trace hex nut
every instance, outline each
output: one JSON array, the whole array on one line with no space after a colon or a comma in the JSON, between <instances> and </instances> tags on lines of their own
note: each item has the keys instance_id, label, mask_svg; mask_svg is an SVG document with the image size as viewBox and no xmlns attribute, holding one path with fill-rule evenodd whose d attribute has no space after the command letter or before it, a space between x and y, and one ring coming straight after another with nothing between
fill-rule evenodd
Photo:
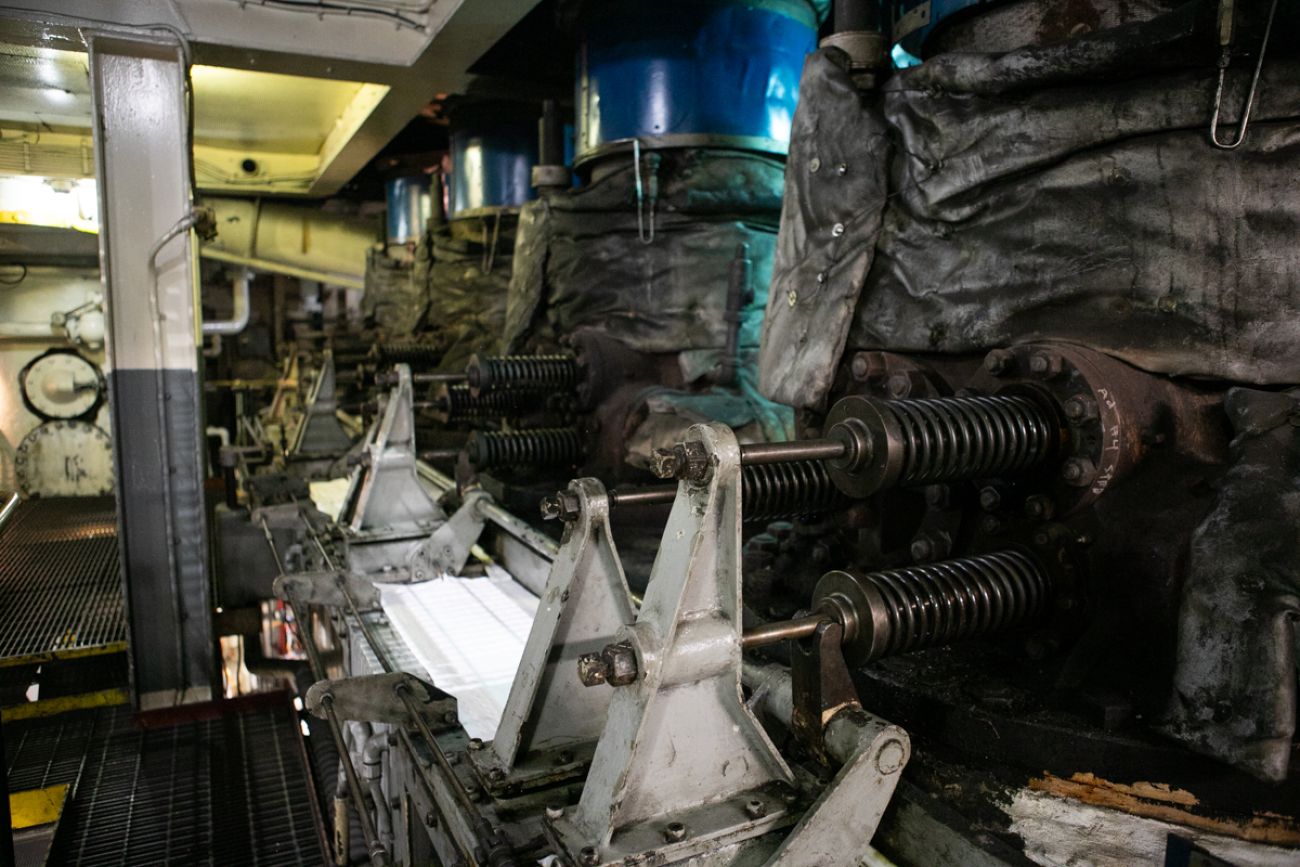
<instances>
[{"instance_id":1,"label":"hex nut","mask_svg":"<svg viewBox=\"0 0 1300 867\"><path fill-rule=\"evenodd\" d=\"M668 823L664 830L663 837L666 842L679 842L687 837L687 827L682 823L677 821Z\"/></svg>"},{"instance_id":2,"label":"hex nut","mask_svg":"<svg viewBox=\"0 0 1300 867\"><path fill-rule=\"evenodd\" d=\"M745 806L745 812L748 817L752 819L759 819L766 815L767 811L767 806L761 799L755 798L748 800Z\"/></svg>"},{"instance_id":3,"label":"hex nut","mask_svg":"<svg viewBox=\"0 0 1300 867\"><path fill-rule=\"evenodd\" d=\"M656 449L652 456L652 470L659 479L684 479L692 482L699 483L707 480L710 470L707 450L701 442L687 442L678 444L669 449Z\"/></svg>"},{"instance_id":4,"label":"hex nut","mask_svg":"<svg viewBox=\"0 0 1300 867\"><path fill-rule=\"evenodd\" d=\"M548 805L545 809L546 817L551 820L557 820L563 817L564 811L564 807L561 805Z\"/></svg>"},{"instance_id":5,"label":"hex nut","mask_svg":"<svg viewBox=\"0 0 1300 867\"><path fill-rule=\"evenodd\" d=\"M1058 376L1063 370L1063 360L1060 355L1050 352L1036 352L1029 359L1030 372L1037 377L1048 379Z\"/></svg>"},{"instance_id":6,"label":"hex nut","mask_svg":"<svg viewBox=\"0 0 1300 867\"><path fill-rule=\"evenodd\" d=\"M1086 487L1092 482L1096 474L1096 468L1092 461L1085 457L1075 457L1066 461L1061 470L1061 475L1067 484L1077 487Z\"/></svg>"},{"instance_id":7,"label":"hex nut","mask_svg":"<svg viewBox=\"0 0 1300 867\"><path fill-rule=\"evenodd\" d=\"M621 686L633 683L639 675L639 671L635 652L631 645L625 642L608 645L603 649L601 654L606 664L606 680L612 686Z\"/></svg>"},{"instance_id":8,"label":"hex nut","mask_svg":"<svg viewBox=\"0 0 1300 867\"><path fill-rule=\"evenodd\" d=\"M579 859L583 867L594 867L599 864L599 857L595 847L588 846L581 849L579 855Z\"/></svg>"}]
</instances>

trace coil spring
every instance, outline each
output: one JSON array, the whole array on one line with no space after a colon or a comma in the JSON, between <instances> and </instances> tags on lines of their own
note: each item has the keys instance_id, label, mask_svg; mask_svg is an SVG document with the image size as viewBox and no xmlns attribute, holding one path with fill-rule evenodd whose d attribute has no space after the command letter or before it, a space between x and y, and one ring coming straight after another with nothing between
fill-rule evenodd
<instances>
[{"instance_id":1,"label":"coil spring","mask_svg":"<svg viewBox=\"0 0 1300 867\"><path fill-rule=\"evenodd\" d=\"M822 461L799 461L788 463L744 466L742 470L742 496L744 521L767 521L812 515L825 511L844 498L832 481Z\"/></svg>"},{"instance_id":2,"label":"coil spring","mask_svg":"<svg viewBox=\"0 0 1300 867\"><path fill-rule=\"evenodd\" d=\"M502 390L571 390L576 386L578 379L578 368L575 358L565 355L537 355L533 356L506 356L477 358L467 371L471 387L485 391Z\"/></svg>"},{"instance_id":3,"label":"coil spring","mask_svg":"<svg viewBox=\"0 0 1300 867\"><path fill-rule=\"evenodd\" d=\"M410 342L391 342L378 344L376 348L380 363L384 365L404 363L422 367L433 367L440 364L444 352L429 345Z\"/></svg>"},{"instance_id":4,"label":"coil spring","mask_svg":"<svg viewBox=\"0 0 1300 867\"><path fill-rule=\"evenodd\" d=\"M492 392L473 395L468 384L459 383L447 387L445 394L445 401L440 401L439 413L447 423L451 423L500 418L529 408L534 401L526 401L521 394L506 392Z\"/></svg>"},{"instance_id":5,"label":"coil spring","mask_svg":"<svg viewBox=\"0 0 1300 867\"><path fill-rule=\"evenodd\" d=\"M900 483L913 484L981 478L1024 471L1045 459L1052 449L1055 426L1044 410L1031 399L1018 395L989 396L887 401L883 404L891 411L903 430L904 455Z\"/></svg>"},{"instance_id":6,"label":"coil spring","mask_svg":"<svg viewBox=\"0 0 1300 867\"><path fill-rule=\"evenodd\" d=\"M1048 574L1028 555L1012 550L868 574L860 580L875 587L883 601L886 635L876 643L875 658L941 645L1002 630L1030 620L1045 610L1051 588ZM881 624L880 612L873 612L872 621Z\"/></svg>"},{"instance_id":7,"label":"coil spring","mask_svg":"<svg viewBox=\"0 0 1300 867\"><path fill-rule=\"evenodd\" d=\"M514 466L552 466L572 464L580 460L583 453L582 442L577 431L569 428L548 428L513 432L487 432L477 431L471 434L467 447L471 461L479 468Z\"/></svg>"}]
</instances>

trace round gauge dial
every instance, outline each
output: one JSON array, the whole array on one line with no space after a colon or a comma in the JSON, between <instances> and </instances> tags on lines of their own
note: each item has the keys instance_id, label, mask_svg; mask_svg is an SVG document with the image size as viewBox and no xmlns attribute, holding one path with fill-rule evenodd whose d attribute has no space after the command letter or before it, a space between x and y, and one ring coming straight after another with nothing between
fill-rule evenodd
<instances>
[{"instance_id":1,"label":"round gauge dial","mask_svg":"<svg viewBox=\"0 0 1300 867\"><path fill-rule=\"evenodd\" d=\"M54 348L29 362L20 372L19 381L24 403L31 412L44 420L91 419L101 406L105 393L104 376L97 366L74 351Z\"/></svg>"},{"instance_id":2,"label":"round gauge dial","mask_svg":"<svg viewBox=\"0 0 1300 867\"><path fill-rule=\"evenodd\" d=\"M32 430L21 442L16 450L14 461L18 482L27 496L91 496L111 493L113 489L113 462L110 438L106 432L91 423L80 421L55 421L45 423Z\"/></svg>"}]
</instances>

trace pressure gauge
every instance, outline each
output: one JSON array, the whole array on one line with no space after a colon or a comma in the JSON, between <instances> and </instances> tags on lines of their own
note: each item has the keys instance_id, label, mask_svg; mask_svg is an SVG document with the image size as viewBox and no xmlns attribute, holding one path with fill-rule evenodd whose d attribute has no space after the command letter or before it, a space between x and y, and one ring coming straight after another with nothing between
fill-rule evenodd
<instances>
[{"instance_id":1,"label":"pressure gauge","mask_svg":"<svg viewBox=\"0 0 1300 867\"><path fill-rule=\"evenodd\" d=\"M28 363L18 375L24 405L35 415L46 421L55 420L91 420L102 404L106 390L103 374L97 366L73 350L63 349L51 349Z\"/></svg>"}]
</instances>

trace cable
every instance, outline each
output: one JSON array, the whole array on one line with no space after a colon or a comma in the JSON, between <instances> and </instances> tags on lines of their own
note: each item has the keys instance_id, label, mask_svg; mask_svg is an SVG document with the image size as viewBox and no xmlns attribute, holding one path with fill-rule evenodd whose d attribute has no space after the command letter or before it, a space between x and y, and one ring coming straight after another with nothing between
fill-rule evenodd
<instances>
[{"instance_id":1,"label":"cable","mask_svg":"<svg viewBox=\"0 0 1300 867\"><path fill-rule=\"evenodd\" d=\"M396 21L399 25L422 32L426 29L426 25L399 13L390 10L328 2L324 0L257 0L257 4L266 7L284 7L291 10L313 11L319 14L354 15L366 15ZM233 0L242 6L247 5L251 0Z\"/></svg>"}]
</instances>

